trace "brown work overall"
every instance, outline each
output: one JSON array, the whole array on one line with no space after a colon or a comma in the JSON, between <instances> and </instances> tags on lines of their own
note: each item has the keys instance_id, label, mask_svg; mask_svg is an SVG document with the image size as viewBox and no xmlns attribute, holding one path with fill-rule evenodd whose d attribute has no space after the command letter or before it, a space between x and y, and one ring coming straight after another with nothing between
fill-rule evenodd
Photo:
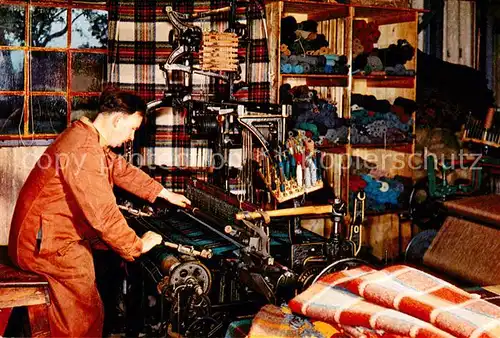
<instances>
[{"instance_id":1,"label":"brown work overall","mask_svg":"<svg viewBox=\"0 0 500 338\"><path fill-rule=\"evenodd\" d=\"M51 332L54 337L67 336L75 337L88 336L95 337L102 336L103 314L102 303L95 284L95 275L90 243L99 238L129 262L141 254L142 241L127 224L116 203L112 188L115 185L153 203L162 189L161 185L139 169L127 163L124 159L100 145L98 132L89 122L80 120L74 123L51 144L32 170L20 193L12 220L9 243L9 256L21 268L45 276L49 282L51 302L49 313Z\"/></svg>"}]
</instances>

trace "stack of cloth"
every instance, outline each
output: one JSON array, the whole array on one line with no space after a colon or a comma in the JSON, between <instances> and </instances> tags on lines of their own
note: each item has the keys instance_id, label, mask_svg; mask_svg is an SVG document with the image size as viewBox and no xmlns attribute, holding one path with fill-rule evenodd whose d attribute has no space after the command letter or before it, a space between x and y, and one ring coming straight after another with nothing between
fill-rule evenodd
<instances>
[{"instance_id":1,"label":"stack of cloth","mask_svg":"<svg viewBox=\"0 0 500 338\"><path fill-rule=\"evenodd\" d=\"M343 55L339 55L329 48L329 43L326 39L325 35L318 32L318 22L312 20L308 20L298 23L293 16L288 16L281 19L280 39L282 43L280 47L280 72L284 74L288 73L301 74L310 74L314 73L329 74L348 74L349 70L347 57Z\"/></svg>"},{"instance_id":2,"label":"stack of cloth","mask_svg":"<svg viewBox=\"0 0 500 338\"><path fill-rule=\"evenodd\" d=\"M339 337L434 338L468 337L495 338L500 337L500 307L481 299L478 295L470 294L440 279L408 266L397 265L378 270L365 266L350 270L340 271L323 277L289 302L287 307L279 307L268 305L262 308L253 321L248 337Z\"/></svg>"},{"instance_id":3,"label":"stack of cloth","mask_svg":"<svg viewBox=\"0 0 500 338\"><path fill-rule=\"evenodd\" d=\"M280 57L280 72L283 74L291 73L300 74L339 74L346 75L349 70L347 63L347 57L342 55L333 54L329 52L324 52L329 54L319 55L297 55L293 54L288 56L282 53Z\"/></svg>"},{"instance_id":4,"label":"stack of cloth","mask_svg":"<svg viewBox=\"0 0 500 338\"><path fill-rule=\"evenodd\" d=\"M292 104L292 118L290 122L295 129L307 131L307 136L317 142L326 138L333 143L339 143L346 144L348 135L348 126L349 120L339 116L336 104L319 96L318 92L305 85L292 87L290 84L285 84L280 87L280 96L285 104Z\"/></svg>"},{"instance_id":5,"label":"stack of cloth","mask_svg":"<svg viewBox=\"0 0 500 338\"><path fill-rule=\"evenodd\" d=\"M406 209L410 198L410 194L413 184L412 178L399 175L391 176L389 171L378 168L376 163L368 161L358 156L351 156L349 187L351 201L353 201L359 191L364 191L366 195L365 207L367 211L378 212L384 212L392 210ZM354 202L349 204L353 206Z\"/></svg>"},{"instance_id":6,"label":"stack of cloth","mask_svg":"<svg viewBox=\"0 0 500 338\"><path fill-rule=\"evenodd\" d=\"M351 144L392 144L406 142L410 142L412 138L412 113L416 110L416 105L414 101L399 97L394 102L392 105L386 100L378 100L373 96L353 94L352 98L351 115Z\"/></svg>"},{"instance_id":7,"label":"stack of cloth","mask_svg":"<svg viewBox=\"0 0 500 338\"><path fill-rule=\"evenodd\" d=\"M408 206L409 192L411 191L412 183L411 177L406 177L397 175L393 177L383 176L378 176L374 174L362 174L360 175L352 175L350 179L349 184L351 195L351 200L354 200L356 193L362 190L366 193L366 210L377 212L383 212L396 209L402 209ZM373 172L381 170L374 169Z\"/></svg>"},{"instance_id":8,"label":"stack of cloth","mask_svg":"<svg viewBox=\"0 0 500 338\"><path fill-rule=\"evenodd\" d=\"M374 48L374 44L380 35L378 28L370 24L365 28L370 32L366 33L362 31L357 33L356 27L353 38L353 74L361 73L363 75L415 76L415 70L410 69L406 69L405 64L413 58L415 53L414 47L405 40L399 39L396 44L392 44L387 48ZM357 22L355 20L355 28Z\"/></svg>"}]
</instances>

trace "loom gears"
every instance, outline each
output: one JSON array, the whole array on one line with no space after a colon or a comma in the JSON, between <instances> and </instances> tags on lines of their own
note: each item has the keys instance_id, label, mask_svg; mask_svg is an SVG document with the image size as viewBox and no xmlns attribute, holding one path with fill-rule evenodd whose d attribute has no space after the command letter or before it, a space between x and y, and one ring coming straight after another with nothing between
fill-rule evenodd
<instances>
[{"instance_id":1,"label":"loom gears","mask_svg":"<svg viewBox=\"0 0 500 338\"><path fill-rule=\"evenodd\" d=\"M324 267L324 265L314 265L305 269L299 276L297 280L297 282L299 286L299 290L302 291L306 290L312 283L316 276L321 272Z\"/></svg>"}]
</instances>

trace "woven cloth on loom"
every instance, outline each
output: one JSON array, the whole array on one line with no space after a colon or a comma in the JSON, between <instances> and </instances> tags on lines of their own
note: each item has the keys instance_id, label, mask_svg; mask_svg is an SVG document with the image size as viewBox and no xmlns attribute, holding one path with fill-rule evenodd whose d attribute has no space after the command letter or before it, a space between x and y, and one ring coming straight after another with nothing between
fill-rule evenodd
<instances>
[{"instance_id":1,"label":"woven cloth on loom","mask_svg":"<svg viewBox=\"0 0 500 338\"><path fill-rule=\"evenodd\" d=\"M500 228L497 228L455 217L448 216L424 256L424 264L462 279L468 281L481 285L496 285L500 284Z\"/></svg>"},{"instance_id":2,"label":"woven cloth on loom","mask_svg":"<svg viewBox=\"0 0 500 338\"><path fill-rule=\"evenodd\" d=\"M500 337L500 308L479 298L479 296L469 294L437 278L407 266L392 266L379 271L366 267L339 272L323 277L304 292L290 301L289 306L296 313L301 314L313 319L342 325L361 326L409 337L476 337L491 338Z\"/></svg>"},{"instance_id":3,"label":"woven cloth on loom","mask_svg":"<svg viewBox=\"0 0 500 338\"><path fill-rule=\"evenodd\" d=\"M191 0L176 1L154 0L108 0L109 19L108 72L108 84L121 89L135 91L148 102L161 99L166 86L164 74L159 68L159 64L166 61L172 51L172 47L167 39L172 28L164 11L166 6L172 6L175 11L186 13L201 12L227 6L231 3L226 0L195 1ZM148 164L158 164L181 167L206 167L210 155L205 144L192 140L185 126L185 112L174 113L171 109L164 109L158 119L149 119L146 131L138 137L146 147ZM270 94L267 41L265 34L265 9L259 1L253 1L247 10L240 13L240 19L246 20L249 26L250 51L248 55L248 70L242 64L242 79L246 79L248 84L248 101L268 102ZM220 81L196 75L193 78L193 96L198 98L222 91ZM227 15L221 14L199 23L202 29L222 31L227 27ZM168 188L179 191L183 190L187 181L185 174L177 170L178 176L173 173L171 179L166 180ZM240 53L245 54L246 50L242 47Z\"/></svg>"}]
</instances>

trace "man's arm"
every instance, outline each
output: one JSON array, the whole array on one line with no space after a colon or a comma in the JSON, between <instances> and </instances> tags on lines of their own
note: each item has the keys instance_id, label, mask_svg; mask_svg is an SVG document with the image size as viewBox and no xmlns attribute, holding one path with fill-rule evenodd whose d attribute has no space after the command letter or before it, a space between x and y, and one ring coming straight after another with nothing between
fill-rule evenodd
<instances>
[{"instance_id":1,"label":"man's arm","mask_svg":"<svg viewBox=\"0 0 500 338\"><path fill-rule=\"evenodd\" d=\"M106 156L112 161L112 175L113 183L117 186L139 197L152 203L154 202L160 193L164 189L162 185L140 169L127 162L123 157L116 154L111 151L109 151Z\"/></svg>"},{"instance_id":2,"label":"man's arm","mask_svg":"<svg viewBox=\"0 0 500 338\"><path fill-rule=\"evenodd\" d=\"M103 155L98 149L89 148L87 149L80 149L78 153L73 153L59 158L59 174L91 227L95 229L102 239L125 259L130 261L156 244L161 243L161 235L154 236L148 235L144 243L128 225L124 217L119 210L107 173Z\"/></svg>"},{"instance_id":3,"label":"man's arm","mask_svg":"<svg viewBox=\"0 0 500 338\"><path fill-rule=\"evenodd\" d=\"M158 196L168 201L173 204L183 207L192 203L184 196L170 191L166 189L158 182L141 170L127 162L124 158L110 151L107 156L112 160L113 164L112 176L114 184L123 189L141 198L153 203Z\"/></svg>"}]
</instances>

